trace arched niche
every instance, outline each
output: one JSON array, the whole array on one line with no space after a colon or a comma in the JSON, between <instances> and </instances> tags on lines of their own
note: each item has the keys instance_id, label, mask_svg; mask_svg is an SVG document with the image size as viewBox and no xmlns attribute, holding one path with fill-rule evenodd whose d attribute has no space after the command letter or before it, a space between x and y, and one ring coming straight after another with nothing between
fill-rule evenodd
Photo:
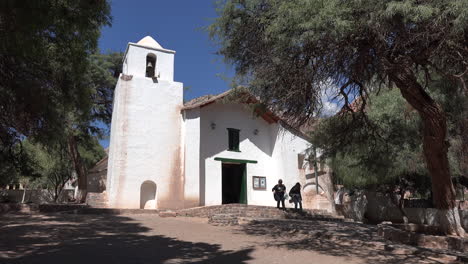
<instances>
[{"instance_id":1,"label":"arched niche","mask_svg":"<svg viewBox=\"0 0 468 264\"><path fill-rule=\"evenodd\" d=\"M147 180L149 181L145 181L141 184L140 191L140 209L156 209L156 192L157 188L156 184L152 181Z\"/></svg>"},{"instance_id":2,"label":"arched niche","mask_svg":"<svg viewBox=\"0 0 468 264\"><path fill-rule=\"evenodd\" d=\"M152 53L149 53L146 58L146 75L144 76L151 78L156 77L155 72L156 74L156 55Z\"/></svg>"}]
</instances>

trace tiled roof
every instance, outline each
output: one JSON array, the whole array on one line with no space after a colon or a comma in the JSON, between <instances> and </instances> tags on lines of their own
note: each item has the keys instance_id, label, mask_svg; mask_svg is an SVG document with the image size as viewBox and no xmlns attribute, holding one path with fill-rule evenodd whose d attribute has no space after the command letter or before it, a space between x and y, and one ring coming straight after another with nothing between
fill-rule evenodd
<instances>
[{"instance_id":1,"label":"tiled roof","mask_svg":"<svg viewBox=\"0 0 468 264\"><path fill-rule=\"evenodd\" d=\"M204 106L224 97L229 94L232 90L229 90L217 95L206 95L199 97L193 99L185 103L183 109L186 110Z\"/></svg>"},{"instance_id":2,"label":"tiled roof","mask_svg":"<svg viewBox=\"0 0 468 264\"><path fill-rule=\"evenodd\" d=\"M302 135L308 138L307 133L314 130L314 129L317 124L317 120L313 120L297 128L290 125L285 121L274 111L268 110L268 111L260 113L259 114L263 119L269 123L272 123L278 121L282 121L282 123L287 125L290 129L294 129ZM185 103L182 110L188 110L207 105L213 103L218 100L220 100L234 91L232 89L227 91L226 91L217 95L206 95L199 97L193 99ZM258 99L250 95L249 97L252 99L252 102L258 102Z\"/></svg>"}]
</instances>

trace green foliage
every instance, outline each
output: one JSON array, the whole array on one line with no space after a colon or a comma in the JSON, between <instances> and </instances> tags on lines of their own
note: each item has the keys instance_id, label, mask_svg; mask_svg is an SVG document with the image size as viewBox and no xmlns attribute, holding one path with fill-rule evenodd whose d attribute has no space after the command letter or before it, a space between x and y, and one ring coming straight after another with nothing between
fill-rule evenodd
<instances>
[{"instance_id":1,"label":"green foliage","mask_svg":"<svg viewBox=\"0 0 468 264\"><path fill-rule=\"evenodd\" d=\"M39 144L32 144L26 140L24 146L31 158L34 165L34 172L41 176L34 181L33 185L48 189L56 202L67 181L72 180L73 170L72 165L68 157L68 151L65 145L58 144L54 146L50 146L46 147Z\"/></svg>"},{"instance_id":2,"label":"green foliage","mask_svg":"<svg viewBox=\"0 0 468 264\"><path fill-rule=\"evenodd\" d=\"M34 144L40 145L49 148L55 149L57 144L65 144L66 138L72 135L77 138L78 148L81 155L85 170L90 168L105 155L104 151L98 143L97 138L107 133L105 125L110 123L112 112L112 106L113 94L116 82L121 70L122 64L121 60L122 54L115 51L115 53L101 54L97 53L90 56L89 63L87 69L78 83L81 88L82 96L76 98L76 102L79 103L80 107L62 107L63 118L52 134L45 136L30 136L26 142L35 142ZM32 181L40 175L38 170L34 168L34 157L35 153L23 148L23 142L19 139L10 147L0 148L0 183L5 184L18 181L19 177L32 177ZM67 162L71 162L70 158L66 158Z\"/></svg>"},{"instance_id":3,"label":"green foliage","mask_svg":"<svg viewBox=\"0 0 468 264\"><path fill-rule=\"evenodd\" d=\"M381 184L395 184L403 177L427 176L422 151L420 131L421 122L416 112L409 107L401 96L397 89L381 91L380 95L372 94L371 102L366 109L368 118L356 127L343 133L342 129L351 127L354 119L348 114L341 114L322 121L313 136L313 143L325 150L325 156L331 157L331 166L337 176L347 187L358 188L366 188Z\"/></svg>"},{"instance_id":4,"label":"green foliage","mask_svg":"<svg viewBox=\"0 0 468 264\"><path fill-rule=\"evenodd\" d=\"M110 5L106 0L88 1L61 1L49 0L39 1L7 0L0 3L0 34L2 38L0 47L0 167L9 166L16 168L23 163L21 142L26 137L41 141L46 145L61 133L70 113L87 114L90 110L89 98L93 95L92 89L85 89L84 75L89 67L90 61L89 57L96 49L101 27L110 24ZM2 172L2 179L10 174Z\"/></svg>"},{"instance_id":5,"label":"green foliage","mask_svg":"<svg viewBox=\"0 0 468 264\"><path fill-rule=\"evenodd\" d=\"M122 53L118 52L112 52L105 54L97 53L89 56L89 65L77 84L81 87L81 92L82 96L77 97L76 101L80 106L67 109L64 119L61 126L61 130L56 132L56 134L62 133L65 136L73 136L77 137L79 141L83 143L94 135L101 137L105 135L107 131L106 125L110 124L112 113L112 106L114 91L118 76L120 75L122 67Z\"/></svg>"},{"instance_id":6,"label":"green foliage","mask_svg":"<svg viewBox=\"0 0 468 264\"><path fill-rule=\"evenodd\" d=\"M30 175L21 174L21 171L16 171L16 180L27 183L29 188L34 187L48 189L55 201L59 196L65 185L68 181L72 180L74 173L74 168L70 157L67 142L56 141L55 144L46 146L39 143L35 143L28 140L24 140L23 145L25 154L28 158L27 163L30 169ZM91 137L85 143L78 146L79 151L83 159L86 169L89 169L105 156L104 150L95 137Z\"/></svg>"},{"instance_id":7,"label":"green foliage","mask_svg":"<svg viewBox=\"0 0 468 264\"><path fill-rule=\"evenodd\" d=\"M421 140L422 134L421 120L415 111L404 100L397 89L383 90L378 95L374 93L370 98L370 104L366 107L367 120L359 120L357 125L351 116L343 113L321 121L317 129L312 135L314 144L324 149L324 157L329 157L329 163L334 171L338 181L351 188L371 188L381 185L399 185L402 179L413 183L413 187L423 194L430 188L429 176L424 161ZM444 108L449 117L449 154L452 177L463 177L464 157L459 155L462 142L460 132L460 122L466 121L467 105L464 95L446 94L446 86L444 82L439 82L436 86L431 88L431 94L443 103Z\"/></svg>"},{"instance_id":8,"label":"green foliage","mask_svg":"<svg viewBox=\"0 0 468 264\"><path fill-rule=\"evenodd\" d=\"M449 146L448 156L451 167L451 175L454 177L464 177L468 180L468 102L468 98L462 91L458 91L452 84L452 83L442 79L435 79L430 87L430 93L433 98L440 102L447 116L448 137L447 142Z\"/></svg>"},{"instance_id":9,"label":"green foliage","mask_svg":"<svg viewBox=\"0 0 468 264\"><path fill-rule=\"evenodd\" d=\"M106 153L104 149L99 143L98 139L95 137L91 137L84 140L80 140L81 144L78 145L78 149L86 170L87 171L93 167L99 161L106 156Z\"/></svg>"},{"instance_id":10,"label":"green foliage","mask_svg":"<svg viewBox=\"0 0 468 264\"><path fill-rule=\"evenodd\" d=\"M122 69L122 60L123 54L120 52L111 52L109 53L99 53L93 54L90 58L90 64L85 76L83 78L84 81L83 88L89 89L91 96L86 98L86 101L91 104L88 118L91 122L100 121L107 125L110 124L112 113L112 106L114 91L117 81Z\"/></svg>"},{"instance_id":11,"label":"green foliage","mask_svg":"<svg viewBox=\"0 0 468 264\"><path fill-rule=\"evenodd\" d=\"M438 106L444 104L449 117L451 151L449 155L452 173L466 173L468 161L468 128L466 112L464 118L452 116L453 106L444 103L445 97L448 101L468 95L468 47L468 0L445 1L433 0L422 1L410 0L389 1L385 0L289 0L218 0L218 17L208 29L211 37L220 47L218 52L229 63L234 65L239 83L247 87L267 105L281 111L283 118L296 125L310 121L322 108L322 95L324 90L350 114L324 122L320 138L329 145L323 147L335 158L334 163L337 171L349 171L349 184L366 186L381 182L390 182L402 175L427 175L423 162L421 142L424 134L425 147L424 158L441 164L441 169L430 166L432 176L444 181L449 186L436 186L437 196L435 203L438 208L454 207L452 189L447 180L450 176L445 167L447 156L444 148L445 132L436 129L445 126L445 116ZM390 88L397 87L423 120L416 119L414 112L406 109L403 99L380 90ZM440 87L433 91L429 88L438 86L441 81L445 83L445 91ZM377 99L380 91L386 99ZM462 166L453 166L457 159ZM456 137L452 130L458 130Z\"/></svg>"},{"instance_id":12,"label":"green foliage","mask_svg":"<svg viewBox=\"0 0 468 264\"><path fill-rule=\"evenodd\" d=\"M428 73L435 72L455 83L453 90L461 88L466 82L468 74L464 74L468 60L468 50L466 46L468 39L468 1L463 0L445 1L432 0L424 1L407 0L401 1L375 0L331 0L327 1L317 0L228 0L218 2L218 18L208 28L211 38L220 45L219 54L224 56L225 60L235 66L239 83L247 86L266 103L282 110L284 117L299 123L306 121L321 110L321 90L328 90L345 104L350 104L356 96L360 96L365 104L369 92L379 85L395 78L397 69L408 68L418 76Z\"/></svg>"}]
</instances>

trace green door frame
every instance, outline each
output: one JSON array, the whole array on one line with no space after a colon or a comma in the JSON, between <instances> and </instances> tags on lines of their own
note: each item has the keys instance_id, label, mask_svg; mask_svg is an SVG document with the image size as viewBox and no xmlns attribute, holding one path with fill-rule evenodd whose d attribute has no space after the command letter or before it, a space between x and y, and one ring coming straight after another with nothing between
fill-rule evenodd
<instances>
[{"instance_id":1,"label":"green door frame","mask_svg":"<svg viewBox=\"0 0 468 264\"><path fill-rule=\"evenodd\" d=\"M252 163L254 164L259 163L255 160L247 160L237 159L225 158L219 157L215 157L214 160L217 161L225 162L236 163L241 163L239 164L246 163Z\"/></svg>"},{"instance_id":2,"label":"green door frame","mask_svg":"<svg viewBox=\"0 0 468 264\"><path fill-rule=\"evenodd\" d=\"M244 168L242 178L240 197L239 203L243 204L247 204L247 163L251 163L254 164L259 163L255 160L249 160L231 159L227 158L215 157L214 160L223 162L244 164Z\"/></svg>"},{"instance_id":3,"label":"green door frame","mask_svg":"<svg viewBox=\"0 0 468 264\"><path fill-rule=\"evenodd\" d=\"M247 175L247 165L245 162L244 167L242 178L241 188L240 195L239 203L243 204L247 204Z\"/></svg>"}]
</instances>

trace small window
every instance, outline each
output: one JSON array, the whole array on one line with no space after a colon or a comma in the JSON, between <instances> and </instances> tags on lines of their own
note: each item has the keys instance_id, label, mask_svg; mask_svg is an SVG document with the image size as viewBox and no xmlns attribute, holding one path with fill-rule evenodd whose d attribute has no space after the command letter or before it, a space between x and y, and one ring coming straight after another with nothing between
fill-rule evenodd
<instances>
[{"instance_id":1,"label":"small window","mask_svg":"<svg viewBox=\"0 0 468 264\"><path fill-rule=\"evenodd\" d=\"M150 77L151 78L155 77L156 67L156 55L155 55L151 53L147 55L146 60L146 77Z\"/></svg>"},{"instance_id":2,"label":"small window","mask_svg":"<svg viewBox=\"0 0 468 264\"><path fill-rule=\"evenodd\" d=\"M228 128L228 150L231 151L240 151L239 146L239 135L240 129Z\"/></svg>"}]
</instances>

